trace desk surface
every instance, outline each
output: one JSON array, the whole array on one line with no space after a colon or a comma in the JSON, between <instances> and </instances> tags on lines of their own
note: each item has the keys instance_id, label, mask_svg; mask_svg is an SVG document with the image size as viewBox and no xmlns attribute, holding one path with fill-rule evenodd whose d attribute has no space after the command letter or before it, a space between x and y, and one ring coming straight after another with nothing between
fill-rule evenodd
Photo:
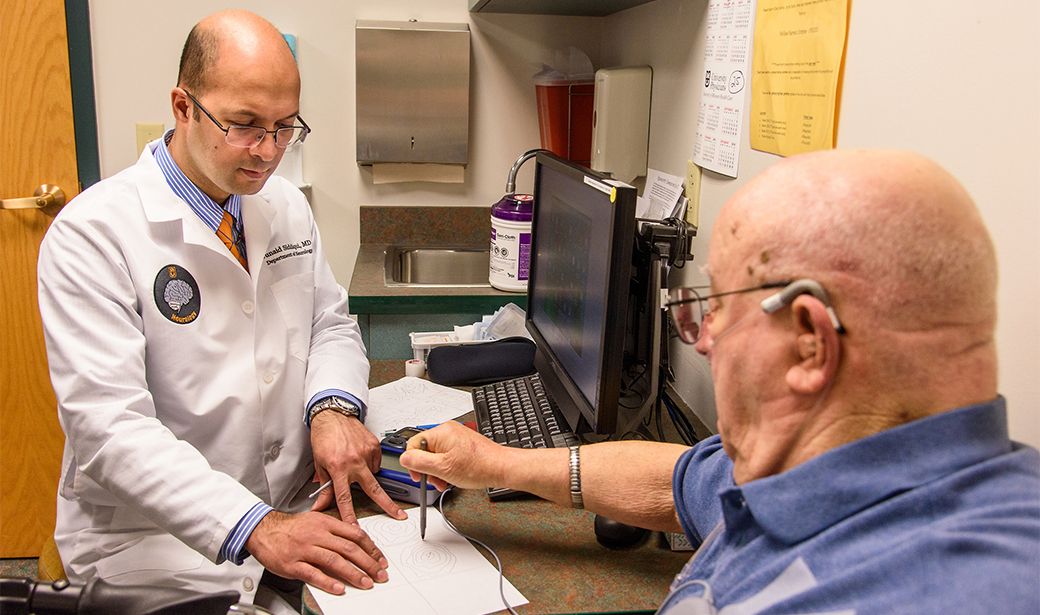
<instances>
[{"instance_id":1,"label":"desk surface","mask_svg":"<svg viewBox=\"0 0 1040 615\"><path fill-rule=\"evenodd\" d=\"M655 532L642 544L626 550L609 550L595 540L592 513L558 506L531 496L491 503L482 490L458 490L445 502L444 513L462 532L486 543L494 549L502 560L506 577L531 603L517 609L520 613L558 613L654 610L664 599L670 582L690 556L692 552L671 552L662 533ZM403 364L399 361L372 361L372 386L403 377ZM382 512L363 495L357 495L355 501L359 517ZM305 608L313 613L321 613L312 597L305 591Z\"/></svg>"},{"instance_id":2,"label":"desk surface","mask_svg":"<svg viewBox=\"0 0 1040 615\"><path fill-rule=\"evenodd\" d=\"M517 609L520 613L562 613L654 610L664 599L670 582L690 556L692 552L672 552L660 532L652 533L644 543L629 549L611 550L597 544L593 529L593 513L565 508L531 496L511 500L491 502L482 490L459 490L450 495L444 506L445 515L464 533L485 543L495 549L502 561L505 576L529 600L529 604ZM360 493L355 498L359 517L382 512ZM305 610L320 615L320 610L309 593L304 593Z\"/></svg>"}]
</instances>

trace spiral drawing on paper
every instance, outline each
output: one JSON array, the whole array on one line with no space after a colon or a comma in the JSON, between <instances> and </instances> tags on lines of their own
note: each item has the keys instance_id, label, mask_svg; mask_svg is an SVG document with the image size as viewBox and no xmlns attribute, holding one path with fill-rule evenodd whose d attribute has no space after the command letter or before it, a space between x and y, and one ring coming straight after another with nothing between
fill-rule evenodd
<instances>
[{"instance_id":1,"label":"spiral drawing on paper","mask_svg":"<svg viewBox=\"0 0 1040 615\"><path fill-rule=\"evenodd\" d=\"M417 378L405 379L400 382L400 388L399 390L402 398L410 400L414 396L420 396L427 393L428 387L426 382Z\"/></svg>"},{"instance_id":2,"label":"spiral drawing on paper","mask_svg":"<svg viewBox=\"0 0 1040 615\"><path fill-rule=\"evenodd\" d=\"M400 564L407 568L419 578L436 578L450 573L454 570L456 563L456 556L443 546L430 542L423 542L410 546L402 552Z\"/></svg>"},{"instance_id":3,"label":"spiral drawing on paper","mask_svg":"<svg viewBox=\"0 0 1040 615\"><path fill-rule=\"evenodd\" d=\"M366 521L365 529L374 542L381 547L406 543L419 537L419 532L415 523L398 521L387 517L374 517Z\"/></svg>"}]
</instances>

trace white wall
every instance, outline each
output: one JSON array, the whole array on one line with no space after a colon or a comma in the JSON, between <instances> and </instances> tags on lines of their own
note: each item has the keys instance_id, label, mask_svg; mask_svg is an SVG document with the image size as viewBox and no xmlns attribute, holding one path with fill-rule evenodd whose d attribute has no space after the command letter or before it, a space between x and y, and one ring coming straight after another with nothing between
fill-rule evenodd
<instances>
[{"instance_id":1,"label":"white wall","mask_svg":"<svg viewBox=\"0 0 1040 615\"><path fill-rule=\"evenodd\" d=\"M936 160L959 178L973 195L996 242L1001 270L997 340L1000 354L1000 390L1008 398L1012 437L1040 446L1040 318L1040 189L1040 10L1035 0L1002 0L984 3L935 0L861 0L852 4L837 147L911 148ZM702 62L705 0L658 0L606 18L601 56L607 65L651 64L654 68L650 166L681 175L692 152ZM706 172L702 185L701 230L694 251L703 260L713 221L722 203L750 178L780 158L751 150L745 135L741 151L740 176L735 180ZM682 394L709 421L715 421L705 362L687 347L675 346ZM699 283L697 267L688 267L674 282Z\"/></svg>"},{"instance_id":2,"label":"white wall","mask_svg":"<svg viewBox=\"0 0 1040 615\"><path fill-rule=\"evenodd\" d=\"M304 150L304 175L313 186L313 206L329 247L330 261L341 283L348 285L358 242L358 207L363 204L488 205L500 197L510 162L522 151L539 145L530 76L558 48L575 45L587 52L597 67L648 63L654 67L650 165L680 175L693 147L706 0L659 0L604 18L587 18L468 14L466 0L401 0L389 2L317 0L300 3L260 0L240 4L265 15L284 31L297 34L304 88L301 111L315 129ZM974 2L861 0L852 4L838 147L899 147L917 150L937 160L962 180L976 199L997 244L1001 267L999 341L1002 391L1009 399L1012 436L1040 446L1040 368L1040 327L1035 316L1040 299L1040 152L1040 10L1034 0ZM465 184L454 186L420 185L374 186L354 162L354 20L359 19L410 19L469 22L473 36L470 160ZM188 0L161 14L161 28L151 25L154 7L128 0L92 0L91 12L102 170L106 177L136 160L134 128L135 121L170 121L169 92L175 81L180 48L190 27L203 15L236 3ZM744 182L779 158L749 149L745 136L738 180L706 173L702 190L701 233L693 247L702 259L719 206ZM709 423L715 419L706 364L685 346L673 348L682 394ZM698 275L695 266L688 266L674 282L692 282ZM530 169L524 169L518 189L530 185Z\"/></svg>"}]
</instances>

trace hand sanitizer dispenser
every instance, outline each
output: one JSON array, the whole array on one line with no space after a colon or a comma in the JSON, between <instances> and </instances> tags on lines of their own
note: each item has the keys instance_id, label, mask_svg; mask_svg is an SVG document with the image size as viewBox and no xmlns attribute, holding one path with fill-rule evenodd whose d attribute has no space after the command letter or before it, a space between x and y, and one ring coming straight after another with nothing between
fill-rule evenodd
<instances>
[{"instance_id":1,"label":"hand sanitizer dispenser","mask_svg":"<svg viewBox=\"0 0 1040 615\"><path fill-rule=\"evenodd\" d=\"M598 70L595 75L592 155L590 167L597 171L608 173L615 179L628 182L647 173L650 110L652 83L652 68L648 66L603 69Z\"/></svg>"}]
</instances>

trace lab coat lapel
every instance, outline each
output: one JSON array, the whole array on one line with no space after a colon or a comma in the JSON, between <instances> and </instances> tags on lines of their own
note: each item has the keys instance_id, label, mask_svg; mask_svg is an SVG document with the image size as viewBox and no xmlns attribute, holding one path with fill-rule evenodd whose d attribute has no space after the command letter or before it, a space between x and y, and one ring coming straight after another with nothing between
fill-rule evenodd
<instances>
[{"instance_id":1,"label":"lab coat lapel","mask_svg":"<svg viewBox=\"0 0 1040 615\"><path fill-rule=\"evenodd\" d=\"M146 147L137 164L140 174L140 180L137 184L144 212L150 223L154 225L180 224L182 241L186 244L196 245L225 255L231 259L235 259L216 235L170 187L151 152L150 147Z\"/></svg>"},{"instance_id":2,"label":"lab coat lapel","mask_svg":"<svg viewBox=\"0 0 1040 615\"><path fill-rule=\"evenodd\" d=\"M278 211L265 197L259 195L242 195L242 203L243 231L245 236L247 257L250 272L255 284L259 277L259 273L266 254L269 250L275 222L278 216Z\"/></svg>"}]
</instances>

